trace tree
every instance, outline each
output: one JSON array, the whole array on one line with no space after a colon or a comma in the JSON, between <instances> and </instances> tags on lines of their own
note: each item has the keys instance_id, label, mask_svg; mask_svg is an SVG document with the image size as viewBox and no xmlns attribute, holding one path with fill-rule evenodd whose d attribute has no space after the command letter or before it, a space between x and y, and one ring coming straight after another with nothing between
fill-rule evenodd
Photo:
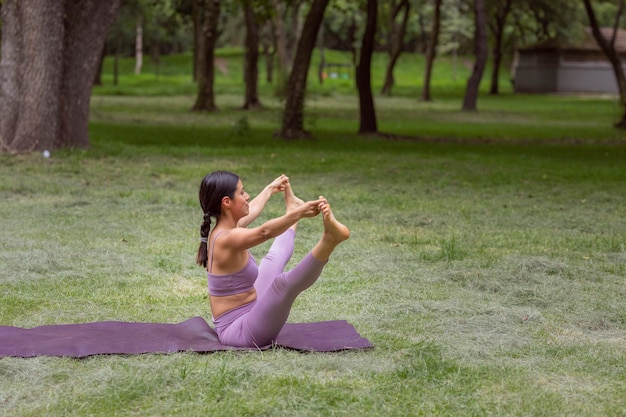
<instances>
[{"instance_id":1,"label":"tree","mask_svg":"<svg viewBox=\"0 0 626 417\"><path fill-rule=\"evenodd\" d=\"M442 0L435 0L435 5L432 26L431 38L426 51L425 72L421 100L426 101L431 101L432 99L430 89L430 84L433 66L436 55L440 30L441 10Z\"/></svg>"},{"instance_id":2,"label":"tree","mask_svg":"<svg viewBox=\"0 0 626 417\"><path fill-rule=\"evenodd\" d=\"M360 111L360 121L359 134L368 134L377 132L377 125L376 116L371 87L371 64L374 47L376 30L378 2L377 0L367 0L367 20L365 30L363 35L360 56L356 71L356 78L359 95Z\"/></svg>"},{"instance_id":3,"label":"tree","mask_svg":"<svg viewBox=\"0 0 626 417\"><path fill-rule=\"evenodd\" d=\"M391 90L394 83L393 71L396 63L402 51L404 38L406 31L410 10L410 4L408 0L402 0L397 4L395 4L390 18L390 29L388 38L388 48L389 60L386 71L384 83L380 94L391 95ZM396 22L397 17L403 9L404 11L403 17L399 26Z\"/></svg>"},{"instance_id":4,"label":"tree","mask_svg":"<svg viewBox=\"0 0 626 417\"><path fill-rule=\"evenodd\" d=\"M259 44L260 40L257 19L255 14L254 7L251 0L244 1L244 14L246 26L246 32L245 41L246 47L244 73L245 91L245 99L243 107L245 110L262 106L258 96L258 70Z\"/></svg>"},{"instance_id":5,"label":"tree","mask_svg":"<svg viewBox=\"0 0 626 417\"><path fill-rule=\"evenodd\" d=\"M551 39L562 41L576 39L581 29L579 3L569 0L514 0L511 6L511 22L508 26L517 45L528 45ZM497 3L504 0L489 0Z\"/></svg>"},{"instance_id":6,"label":"tree","mask_svg":"<svg viewBox=\"0 0 626 417\"><path fill-rule=\"evenodd\" d=\"M503 39L507 18L511 10L512 0L492 0L489 4L491 6L491 13L492 19L489 24L494 39L493 54L493 67L490 90L490 94L495 95L499 93L499 74L502 58L502 47Z\"/></svg>"},{"instance_id":7,"label":"tree","mask_svg":"<svg viewBox=\"0 0 626 417\"><path fill-rule=\"evenodd\" d=\"M486 64L488 51L487 48L486 14L484 0L474 0L475 31L474 42L475 61L472 73L468 81L463 103L462 110L467 111L473 111L477 110L477 103L479 86L484 70Z\"/></svg>"},{"instance_id":8,"label":"tree","mask_svg":"<svg viewBox=\"0 0 626 417\"><path fill-rule=\"evenodd\" d=\"M0 148L3 153L23 153L38 150L51 150L63 147L77 147L84 148L89 146L88 123L91 90L107 32L114 19L121 0L102 2L79 0L54 1L42 0L5 0L2 4L2 56L0 62Z\"/></svg>"},{"instance_id":9,"label":"tree","mask_svg":"<svg viewBox=\"0 0 626 417\"><path fill-rule=\"evenodd\" d=\"M619 21L624 10L624 0L619 0L617 13L616 13L613 27L608 39L604 35L601 30L593 8L591 4L590 0L583 0L586 11L590 22L592 33L596 41L609 61L615 74L619 92L621 106L624 113L620 121L615 124L615 126L622 129L626 129L626 79L620 58L616 50L615 45L616 37L619 26Z\"/></svg>"},{"instance_id":10,"label":"tree","mask_svg":"<svg viewBox=\"0 0 626 417\"><path fill-rule=\"evenodd\" d=\"M304 105L308 72L310 65L311 57L316 41L318 31L327 5L330 0L313 0L306 18L298 44L292 69L287 84L285 107L283 115L282 128L275 134L278 136L288 140L301 138L309 135L304 129L303 125Z\"/></svg>"},{"instance_id":11,"label":"tree","mask_svg":"<svg viewBox=\"0 0 626 417\"><path fill-rule=\"evenodd\" d=\"M207 111L212 112L218 110L215 100L214 87L215 68L214 63L214 51L218 36L218 26L220 11L220 0L195 0L194 5L196 17L194 21L197 45L196 70L195 72L198 85L198 89L196 101L192 108L193 111Z\"/></svg>"},{"instance_id":12,"label":"tree","mask_svg":"<svg viewBox=\"0 0 626 417\"><path fill-rule=\"evenodd\" d=\"M291 60L289 56L286 31L284 27L283 9L287 9L288 5L286 4L281 5L280 0L272 0L273 13L272 26L274 38L274 49L278 58L279 90L283 88L286 80L291 70Z\"/></svg>"}]
</instances>

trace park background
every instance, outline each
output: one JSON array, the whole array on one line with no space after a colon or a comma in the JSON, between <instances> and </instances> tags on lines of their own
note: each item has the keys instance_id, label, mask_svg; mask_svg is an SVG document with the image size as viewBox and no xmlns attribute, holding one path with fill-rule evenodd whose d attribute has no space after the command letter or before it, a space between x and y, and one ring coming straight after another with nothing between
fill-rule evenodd
<instances>
[{"instance_id":1,"label":"park background","mask_svg":"<svg viewBox=\"0 0 626 417\"><path fill-rule=\"evenodd\" d=\"M372 82L380 135L359 135L359 103L353 77L316 80L319 51L313 53L305 106L305 126L313 135L307 139L287 141L273 136L282 122L284 100L274 83L258 83L263 107L243 111L243 48L220 44L215 55L228 70L215 73L215 97L219 112L192 112L198 86L191 77L193 56L188 50L147 59L140 74L134 74L135 57L108 55L103 62L102 85L94 87L90 106L89 149L54 149L48 159L41 152L0 156L0 324L24 327L104 320L178 322L197 315L210 319L205 273L194 264L202 215L196 197L201 177L215 168L238 172L252 194L284 171L301 198L329 197L338 218L352 229L351 239L339 248L317 284L298 299L289 321L347 320L375 345L374 349L324 354L273 349L269 352L122 356L101 356L78 360L64 358L0 359L0 415L420 415L625 416L626 247L624 132L611 126L623 113L615 95L513 95L508 71L502 70L499 95L489 94L488 76L481 85L477 112L460 111L472 60L470 43L464 54L438 56L434 64L431 102L418 100L425 63L422 53L406 51L398 59L392 96L379 94L388 59L384 50L373 53ZM320 222L311 220L300 223L294 261L304 256L322 231ZM328 62L351 62L350 51L326 50ZM281 198L273 199L260 222L283 212Z\"/></svg>"}]
</instances>

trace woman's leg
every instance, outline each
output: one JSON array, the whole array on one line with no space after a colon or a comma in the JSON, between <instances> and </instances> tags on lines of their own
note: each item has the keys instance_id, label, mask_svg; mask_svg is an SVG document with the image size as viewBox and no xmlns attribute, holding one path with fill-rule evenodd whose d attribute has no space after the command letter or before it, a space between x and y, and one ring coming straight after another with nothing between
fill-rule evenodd
<instances>
[{"instance_id":1,"label":"woman's leg","mask_svg":"<svg viewBox=\"0 0 626 417\"><path fill-rule=\"evenodd\" d=\"M272 343L286 322L292 305L298 295L313 284L320 275L325 263L317 260L309 253L302 261L291 270L283 273L273 279L262 297L257 296L255 301L230 311L218 317L213 320L221 343L232 346L249 347L261 347Z\"/></svg>"},{"instance_id":2,"label":"woman's leg","mask_svg":"<svg viewBox=\"0 0 626 417\"><path fill-rule=\"evenodd\" d=\"M336 220L328 203L324 201L319 208L323 214L324 230L323 236L313 249L295 268L280 275L271 282L271 284L262 296L258 296L255 304L242 321L243 331L259 346L271 343L276 337L288 319L291 307L297 296L315 283L334 248L343 241L349 238L350 233L347 227Z\"/></svg>"},{"instance_id":3,"label":"woman's leg","mask_svg":"<svg viewBox=\"0 0 626 417\"><path fill-rule=\"evenodd\" d=\"M257 297L262 297L272 283L272 281L284 271L286 265L293 254L295 238L295 230L289 229L282 234L276 237L265 257L260 262L258 268L258 274L257 279L254 285L257 293Z\"/></svg>"},{"instance_id":4,"label":"woman's leg","mask_svg":"<svg viewBox=\"0 0 626 417\"><path fill-rule=\"evenodd\" d=\"M309 253L298 265L275 278L262 296L258 296L255 304L242 321L243 333L249 335L256 345L260 346L269 344L274 340L288 319L292 305L299 294L314 284L319 277L326 262L319 261Z\"/></svg>"},{"instance_id":5,"label":"woman's leg","mask_svg":"<svg viewBox=\"0 0 626 417\"><path fill-rule=\"evenodd\" d=\"M259 264L259 271L255 287L257 293L257 297L261 297L266 292L273 280L283 272L287 263L290 259L293 253L297 223L275 239L269 251ZM291 186L288 182L284 192L284 198L286 211L292 210L303 204L303 201L296 196Z\"/></svg>"}]
</instances>

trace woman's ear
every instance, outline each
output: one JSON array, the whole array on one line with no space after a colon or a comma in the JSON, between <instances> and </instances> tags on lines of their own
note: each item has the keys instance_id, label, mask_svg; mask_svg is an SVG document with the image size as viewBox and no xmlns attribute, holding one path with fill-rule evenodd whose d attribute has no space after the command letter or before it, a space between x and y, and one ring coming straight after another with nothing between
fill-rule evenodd
<instances>
[{"instance_id":1,"label":"woman's ear","mask_svg":"<svg viewBox=\"0 0 626 417\"><path fill-rule=\"evenodd\" d=\"M231 201L230 197L226 196L222 198L222 206L226 208L230 208L231 206Z\"/></svg>"}]
</instances>

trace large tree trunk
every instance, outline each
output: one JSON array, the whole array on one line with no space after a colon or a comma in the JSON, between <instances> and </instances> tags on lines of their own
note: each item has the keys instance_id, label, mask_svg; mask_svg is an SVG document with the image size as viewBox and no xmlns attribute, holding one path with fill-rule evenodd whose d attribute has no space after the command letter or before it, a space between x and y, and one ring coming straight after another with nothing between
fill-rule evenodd
<instances>
[{"instance_id":1,"label":"large tree trunk","mask_svg":"<svg viewBox=\"0 0 626 417\"><path fill-rule=\"evenodd\" d=\"M296 52L294 63L287 85L287 92L282 126L280 131L275 134L278 136L287 139L296 139L310 135L304 130L303 123L304 103L308 71L310 66L311 56L315 45L320 24L323 18L325 9L330 0L314 0L305 21Z\"/></svg>"},{"instance_id":2,"label":"large tree trunk","mask_svg":"<svg viewBox=\"0 0 626 417\"><path fill-rule=\"evenodd\" d=\"M504 7L499 7L502 5L498 4L494 13L494 19L493 24L491 27L494 38L493 59L493 67L490 90L490 94L495 95L499 94L499 75L502 57L502 45L505 27L507 18L510 11L511 10L512 0L504 0Z\"/></svg>"},{"instance_id":3,"label":"large tree trunk","mask_svg":"<svg viewBox=\"0 0 626 417\"><path fill-rule=\"evenodd\" d=\"M220 0L195 0L194 5L197 9L196 13L200 15L201 34L198 40L197 70L196 74L198 85L198 91L196 101L192 108L193 111L207 111L212 112L218 110L215 100L214 87L215 68L214 63L214 52L218 34L218 26L220 10Z\"/></svg>"},{"instance_id":4,"label":"large tree trunk","mask_svg":"<svg viewBox=\"0 0 626 417\"><path fill-rule=\"evenodd\" d=\"M359 63L356 70L356 77L359 94L360 110L360 121L359 134L368 134L377 132L377 125L376 116L371 87L371 64L376 32L377 14L378 0L367 0L367 18L366 27L363 36Z\"/></svg>"},{"instance_id":5,"label":"large tree trunk","mask_svg":"<svg viewBox=\"0 0 626 417\"><path fill-rule=\"evenodd\" d=\"M404 38L408 21L410 10L410 4L408 0L402 0L396 7L392 14L391 23L391 32L389 46L389 61L386 70L385 78L383 86L381 90L381 94L391 96L391 92L394 81L393 73L395 65L402 51ZM396 19L401 10L405 10L401 24L398 26L396 23Z\"/></svg>"},{"instance_id":6,"label":"large tree trunk","mask_svg":"<svg viewBox=\"0 0 626 417\"><path fill-rule=\"evenodd\" d=\"M61 2L42 0L6 0L2 5L2 56L0 64L0 152L21 153L37 150L51 150L63 147L86 147L90 145L88 134L88 124L91 90L107 32L115 17L120 1L103 2L72 0Z\"/></svg>"},{"instance_id":7,"label":"large tree trunk","mask_svg":"<svg viewBox=\"0 0 626 417\"><path fill-rule=\"evenodd\" d=\"M431 38L426 51L425 73L421 97L421 100L428 102L432 100L431 92L430 88L432 75L432 70L437 50L440 28L442 0L435 0L435 7L434 12Z\"/></svg>"},{"instance_id":8,"label":"large tree trunk","mask_svg":"<svg viewBox=\"0 0 626 417\"><path fill-rule=\"evenodd\" d=\"M477 103L479 87L487 60L488 48L487 43L486 16L484 0L474 0L475 16L475 36L474 40L475 56L475 61L472 73L468 81L462 108L465 111L473 111L477 110Z\"/></svg>"},{"instance_id":9,"label":"large tree trunk","mask_svg":"<svg viewBox=\"0 0 626 417\"><path fill-rule=\"evenodd\" d=\"M592 33L598 44L609 61L611 65L616 78L623 114L621 120L616 123L615 127L626 129L626 78L620 58L615 48L616 35L619 27L619 21L624 9L624 0L620 0L618 11L615 18L611 39L607 40L601 31L593 9L590 0L584 0L585 8L591 25Z\"/></svg>"},{"instance_id":10,"label":"large tree trunk","mask_svg":"<svg viewBox=\"0 0 626 417\"><path fill-rule=\"evenodd\" d=\"M246 46L245 64L244 77L246 86L245 93L245 101L243 107L245 109L258 108L261 104L258 95L258 69L259 47L259 33L254 10L251 4L245 4L244 11L246 26L246 36L245 40Z\"/></svg>"}]
</instances>

